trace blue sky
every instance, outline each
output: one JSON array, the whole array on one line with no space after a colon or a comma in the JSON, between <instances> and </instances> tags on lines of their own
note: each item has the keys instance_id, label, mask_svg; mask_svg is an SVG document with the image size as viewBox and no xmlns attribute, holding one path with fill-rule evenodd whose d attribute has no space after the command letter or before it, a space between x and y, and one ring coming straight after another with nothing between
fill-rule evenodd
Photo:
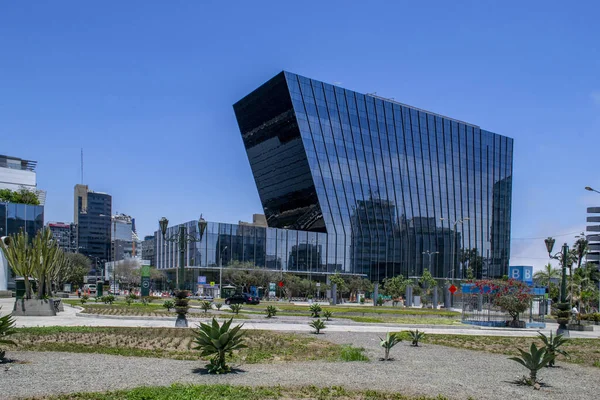
<instances>
[{"instance_id":1,"label":"blue sky","mask_svg":"<svg viewBox=\"0 0 600 400\"><path fill-rule=\"evenodd\" d=\"M370 92L476 124L515 139L512 264L542 266L546 261L542 239L524 240L581 231L585 224L585 207L600 204L600 195L583 191L585 185L600 187L600 94L599 5L594 1L578 2L577 8L558 1L517 2L467 1L445 2L253 1L112 1L96 2L67 1L3 2L0 6L0 153L38 160L38 186L48 191L45 220L71 221L73 217L73 186L80 181L80 148L84 149L84 180L92 189L113 194L113 210L135 216L141 235L152 233L163 214L175 223L196 218L201 211L210 221L235 222L248 219L262 210L231 104L283 69L362 92ZM557 244L572 240L573 235L557 236Z\"/></svg>"}]
</instances>

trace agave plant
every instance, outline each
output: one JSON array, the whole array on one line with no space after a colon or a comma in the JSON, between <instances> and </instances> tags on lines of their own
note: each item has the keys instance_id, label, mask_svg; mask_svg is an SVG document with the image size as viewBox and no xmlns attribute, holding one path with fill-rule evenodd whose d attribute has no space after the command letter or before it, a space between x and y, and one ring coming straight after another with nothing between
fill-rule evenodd
<instances>
[{"instance_id":1,"label":"agave plant","mask_svg":"<svg viewBox=\"0 0 600 400\"><path fill-rule=\"evenodd\" d=\"M242 308L243 308L242 304L234 303L236 304L231 304L230 307L231 311L237 315Z\"/></svg>"},{"instance_id":2,"label":"agave plant","mask_svg":"<svg viewBox=\"0 0 600 400\"><path fill-rule=\"evenodd\" d=\"M386 361L390 360L389 355L390 349L394 347L394 346L402 341L402 339L398 337L398 335L388 332L385 339L381 338L380 346L384 348L384 357L382 360Z\"/></svg>"},{"instance_id":3,"label":"agave plant","mask_svg":"<svg viewBox=\"0 0 600 400\"><path fill-rule=\"evenodd\" d=\"M7 339L8 336L16 333L15 326L15 321L13 317L9 314L0 318L0 345L15 345L15 342ZM0 347L0 364L5 358L5 351Z\"/></svg>"},{"instance_id":4,"label":"agave plant","mask_svg":"<svg viewBox=\"0 0 600 400\"><path fill-rule=\"evenodd\" d=\"M276 307L271 305L270 305L266 307L265 311L267 315L266 314L266 318L270 318L276 315L277 311L278 311Z\"/></svg>"},{"instance_id":5,"label":"agave plant","mask_svg":"<svg viewBox=\"0 0 600 400\"><path fill-rule=\"evenodd\" d=\"M326 321L329 321L333 314L331 311L327 310L326 309L323 313L323 315L326 319Z\"/></svg>"},{"instance_id":6,"label":"agave plant","mask_svg":"<svg viewBox=\"0 0 600 400\"><path fill-rule=\"evenodd\" d=\"M309 323L309 326L315 329L315 334L319 334L321 329L322 330L326 328L326 327L325 323L319 319L318 319Z\"/></svg>"},{"instance_id":7,"label":"agave plant","mask_svg":"<svg viewBox=\"0 0 600 400\"><path fill-rule=\"evenodd\" d=\"M201 303L201 307L204 312L204 314L207 314L208 312L212 307L212 303L208 301L204 301Z\"/></svg>"},{"instance_id":8,"label":"agave plant","mask_svg":"<svg viewBox=\"0 0 600 400\"><path fill-rule=\"evenodd\" d=\"M423 339L425 335L425 333L423 332L419 332L418 328L417 330L409 330L409 333L412 340L412 346L417 347L419 347L419 341Z\"/></svg>"},{"instance_id":9,"label":"agave plant","mask_svg":"<svg viewBox=\"0 0 600 400\"><path fill-rule=\"evenodd\" d=\"M309 309L310 309L311 315L314 318L319 318L321 313L322 309L320 305L315 303L316 304L312 304Z\"/></svg>"},{"instance_id":10,"label":"agave plant","mask_svg":"<svg viewBox=\"0 0 600 400\"><path fill-rule=\"evenodd\" d=\"M209 373L219 374L231 372L231 367L226 364L226 356L231 355L234 350L238 350L247 347L244 343L244 332L240 331L243 325L238 325L230 329L233 318L220 325L213 316L212 325L202 323L198 326L198 330L193 331L196 336L193 342L197 345L194 349L201 351L200 357L212 356L209 363L206 367Z\"/></svg>"},{"instance_id":11,"label":"agave plant","mask_svg":"<svg viewBox=\"0 0 600 400\"><path fill-rule=\"evenodd\" d=\"M165 300L163 304L163 307L167 309L169 311L173 308L175 307L175 303L171 300Z\"/></svg>"},{"instance_id":12,"label":"agave plant","mask_svg":"<svg viewBox=\"0 0 600 400\"><path fill-rule=\"evenodd\" d=\"M565 351L558 348L568 341L568 339L564 338L562 334L554 336L551 331L549 337L540 332L538 336L544 344L544 348L547 354L554 356L548 363L548 367L553 367L555 363L556 355L560 354L568 358L571 356Z\"/></svg>"},{"instance_id":13,"label":"agave plant","mask_svg":"<svg viewBox=\"0 0 600 400\"><path fill-rule=\"evenodd\" d=\"M539 348L532 342L529 353L519 349L518 349L522 357L510 357L509 359L517 362L529 369L530 373L529 379L525 379L525 382L530 385L534 385L538 382L537 377L537 372L548 364L555 356L547 353L544 347Z\"/></svg>"}]
</instances>

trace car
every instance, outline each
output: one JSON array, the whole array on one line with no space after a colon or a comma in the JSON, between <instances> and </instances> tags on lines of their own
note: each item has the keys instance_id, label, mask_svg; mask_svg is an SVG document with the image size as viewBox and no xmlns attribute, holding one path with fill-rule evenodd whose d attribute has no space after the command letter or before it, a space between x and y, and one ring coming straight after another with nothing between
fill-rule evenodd
<instances>
[{"instance_id":1,"label":"car","mask_svg":"<svg viewBox=\"0 0 600 400\"><path fill-rule=\"evenodd\" d=\"M260 304L260 300L257 297L247 293L244 293L240 294L235 294L225 299L225 304L229 305L232 304L253 304L255 305Z\"/></svg>"},{"instance_id":2,"label":"car","mask_svg":"<svg viewBox=\"0 0 600 400\"><path fill-rule=\"evenodd\" d=\"M83 287L83 292L86 293L89 291L91 295L92 294L96 294L96 290L97 290L96 284L85 284Z\"/></svg>"}]
</instances>

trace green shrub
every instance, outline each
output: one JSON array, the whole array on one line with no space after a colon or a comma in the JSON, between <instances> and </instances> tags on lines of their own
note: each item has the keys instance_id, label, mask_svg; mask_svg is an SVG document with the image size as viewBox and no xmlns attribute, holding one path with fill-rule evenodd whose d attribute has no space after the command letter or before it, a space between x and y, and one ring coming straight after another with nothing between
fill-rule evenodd
<instances>
[{"instance_id":1,"label":"green shrub","mask_svg":"<svg viewBox=\"0 0 600 400\"><path fill-rule=\"evenodd\" d=\"M231 355L233 351L247 347L244 343L244 332L240 331L243 325L238 325L233 328L229 328L233 320L226 321L220 326L214 317L211 325L201 323L198 330L193 331L196 336L194 340L196 345L195 349L201 351L200 357L212 356L207 367L209 373L219 374L231 372L231 368L226 363L226 356Z\"/></svg>"},{"instance_id":2,"label":"green shrub","mask_svg":"<svg viewBox=\"0 0 600 400\"><path fill-rule=\"evenodd\" d=\"M267 315L266 314L266 318L270 318L276 315L277 311L278 311L276 307L271 305L270 305L266 307L265 311Z\"/></svg>"},{"instance_id":3,"label":"green shrub","mask_svg":"<svg viewBox=\"0 0 600 400\"><path fill-rule=\"evenodd\" d=\"M387 361L390 360L389 355L390 350L397 344L401 342L402 340L399 336L393 333L388 332L385 339L381 338L380 339L380 346L384 348L384 356L383 361Z\"/></svg>"},{"instance_id":4,"label":"green shrub","mask_svg":"<svg viewBox=\"0 0 600 400\"><path fill-rule=\"evenodd\" d=\"M360 304L364 304L365 302L365 297L363 296L364 297L360 297Z\"/></svg>"},{"instance_id":5,"label":"green shrub","mask_svg":"<svg viewBox=\"0 0 600 400\"><path fill-rule=\"evenodd\" d=\"M127 297L131 299L132 300L138 300L139 298L139 296L133 293L130 293Z\"/></svg>"},{"instance_id":6,"label":"green shrub","mask_svg":"<svg viewBox=\"0 0 600 400\"><path fill-rule=\"evenodd\" d=\"M200 305L205 314L209 313L208 312L212 307L212 303L208 301L202 301Z\"/></svg>"},{"instance_id":7,"label":"green shrub","mask_svg":"<svg viewBox=\"0 0 600 400\"><path fill-rule=\"evenodd\" d=\"M323 315L326 319L326 321L329 321L333 314L330 310L324 310Z\"/></svg>"},{"instance_id":8,"label":"green shrub","mask_svg":"<svg viewBox=\"0 0 600 400\"><path fill-rule=\"evenodd\" d=\"M101 301L101 298L96 296L95 298L94 296L94 301L97 303Z\"/></svg>"},{"instance_id":9,"label":"green shrub","mask_svg":"<svg viewBox=\"0 0 600 400\"><path fill-rule=\"evenodd\" d=\"M131 297L127 296L125 299L126 304L127 304L129 307L134 300Z\"/></svg>"},{"instance_id":10,"label":"green shrub","mask_svg":"<svg viewBox=\"0 0 600 400\"><path fill-rule=\"evenodd\" d=\"M376 303L377 306L383 306L384 302L383 298L382 297L378 297Z\"/></svg>"},{"instance_id":11,"label":"green shrub","mask_svg":"<svg viewBox=\"0 0 600 400\"><path fill-rule=\"evenodd\" d=\"M15 321L11 314L0 317L0 345L15 345L15 343L7 338L9 336L16 333L15 326ZM0 347L0 363L5 359L5 351Z\"/></svg>"},{"instance_id":12,"label":"green shrub","mask_svg":"<svg viewBox=\"0 0 600 400\"><path fill-rule=\"evenodd\" d=\"M352 347L351 345L343 345L341 351L340 358L344 361L352 362L353 361L369 361L368 357L362 353L364 349Z\"/></svg>"},{"instance_id":13,"label":"green shrub","mask_svg":"<svg viewBox=\"0 0 600 400\"><path fill-rule=\"evenodd\" d=\"M522 357L510 357L509 359L517 362L529 369L530 373L529 378L524 378L523 382L529 385L534 385L538 383L537 376L537 372L548 364L554 355L549 354L548 355L544 347L538 349L534 343L532 343L529 352L518 349Z\"/></svg>"},{"instance_id":14,"label":"green shrub","mask_svg":"<svg viewBox=\"0 0 600 400\"><path fill-rule=\"evenodd\" d=\"M165 300L163 304L163 307L167 309L169 311L173 308L175 307L175 303L171 300Z\"/></svg>"},{"instance_id":15,"label":"green shrub","mask_svg":"<svg viewBox=\"0 0 600 400\"><path fill-rule=\"evenodd\" d=\"M318 304L312 304L309 308L312 317L315 318L319 318L322 310L321 306Z\"/></svg>"},{"instance_id":16,"label":"green shrub","mask_svg":"<svg viewBox=\"0 0 600 400\"><path fill-rule=\"evenodd\" d=\"M325 329L326 327L325 323L319 319L318 319L309 323L309 326L315 329L315 334L319 334L321 330Z\"/></svg>"},{"instance_id":17,"label":"green shrub","mask_svg":"<svg viewBox=\"0 0 600 400\"><path fill-rule=\"evenodd\" d=\"M231 304L230 307L231 311L235 314L239 314L239 311L243 308L242 304L237 304Z\"/></svg>"},{"instance_id":18,"label":"green shrub","mask_svg":"<svg viewBox=\"0 0 600 400\"><path fill-rule=\"evenodd\" d=\"M561 334L554 336L551 330L549 337L540 332L538 336L543 343L546 353L552 356L552 359L548 363L548 367L553 367L555 363L556 355L560 354L568 358L570 357L567 352L559 348L569 340L565 338Z\"/></svg>"},{"instance_id":19,"label":"green shrub","mask_svg":"<svg viewBox=\"0 0 600 400\"><path fill-rule=\"evenodd\" d=\"M101 300L103 303L112 305L115 300L115 296L113 295L106 295L101 297Z\"/></svg>"},{"instance_id":20,"label":"green shrub","mask_svg":"<svg viewBox=\"0 0 600 400\"><path fill-rule=\"evenodd\" d=\"M425 333L423 332L419 332L418 328L417 330L409 330L409 334L411 339L412 339L412 346L417 347L419 347L419 341L423 339L425 335Z\"/></svg>"},{"instance_id":21,"label":"green shrub","mask_svg":"<svg viewBox=\"0 0 600 400\"><path fill-rule=\"evenodd\" d=\"M189 294L187 291L183 290L179 290L175 292L175 309L176 313L180 315L184 315L188 313L189 307L189 300L188 298Z\"/></svg>"},{"instance_id":22,"label":"green shrub","mask_svg":"<svg viewBox=\"0 0 600 400\"><path fill-rule=\"evenodd\" d=\"M80 301L83 305L84 304L89 300L89 295L85 294L81 296Z\"/></svg>"}]
</instances>

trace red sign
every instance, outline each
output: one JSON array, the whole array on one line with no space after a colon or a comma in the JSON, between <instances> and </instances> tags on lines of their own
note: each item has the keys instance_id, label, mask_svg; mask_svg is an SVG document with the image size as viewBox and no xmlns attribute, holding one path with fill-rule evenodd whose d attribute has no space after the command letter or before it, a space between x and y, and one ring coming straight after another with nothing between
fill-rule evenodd
<instances>
[{"instance_id":1,"label":"red sign","mask_svg":"<svg viewBox=\"0 0 600 400\"><path fill-rule=\"evenodd\" d=\"M284 285L283 281L279 281L278 284L279 287L283 287Z\"/></svg>"},{"instance_id":2,"label":"red sign","mask_svg":"<svg viewBox=\"0 0 600 400\"><path fill-rule=\"evenodd\" d=\"M455 285L451 285L448 290L453 294L457 291L457 287Z\"/></svg>"}]
</instances>

